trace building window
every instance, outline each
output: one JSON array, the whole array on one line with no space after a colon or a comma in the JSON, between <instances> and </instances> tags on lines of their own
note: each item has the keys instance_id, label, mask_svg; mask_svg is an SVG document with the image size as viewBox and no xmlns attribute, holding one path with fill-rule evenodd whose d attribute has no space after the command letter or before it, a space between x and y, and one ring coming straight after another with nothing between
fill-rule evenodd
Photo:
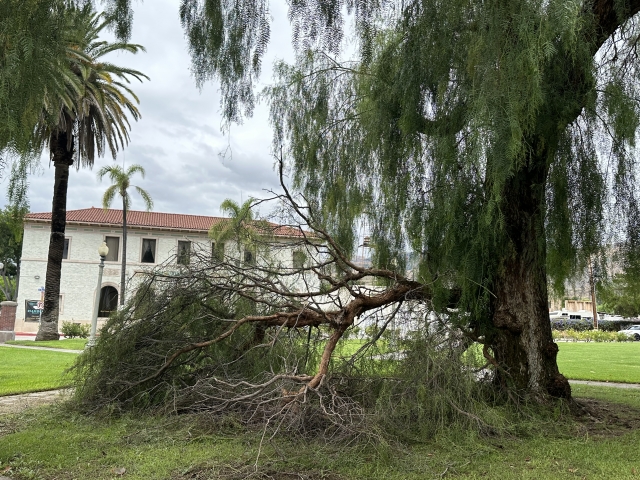
<instances>
[{"instance_id":1,"label":"building window","mask_svg":"<svg viewBox=\"0 0 640 480\"><path fill-rule=\"evenodd\" d=\"M255 265L255 253L253 250L249 249L245 249L244 252L244 263L250 265Z\"/></svg>"},{"instance_id":2,"label":"building window","mask_svg":"<svg viewBox=\"0 0 640 480\"><path fill-rule=\"evenodd\" d=\"M142 244L141 263L155 263L156 249L156 239L142 239Z\"/></svg>"},{"instance_id":3,"label":"building window","mask_svg":"<svg viewBox=\"0 0 640 480\"><path fill-rule=\"evenodd\" d=\"M118 300L118 292L115 287L110 286L102 287L100 294L99 310L98 317L109 317L113 312L117 310Z\"/></svg>"},{"instance_id":4,"label":"building window","mask_svg":"<svg viewBox=\"0 0 640 480\"><path fill-rule=\"evenodd\" d=\"M302 251L293 251L292 255L293 267L295 269L302 269L304 268L304 264L306 260L306 254Z\"/></svg>"},{"instance_id":5,"label":"building window","mask_svg":"<svg viewBox=\"0 0 640 480\"><path fill-rule=\"evenodd\" d=\"M119 255L119 237L113 237L107 236L105 238L105 242L109 250L108 254L105 258L106 261L118 261Z\"/></svg>"},{"instance_id":6,"label":"building window","mask_svg":"<svg viewBox=\"0 0 640 480\"><path fill-rule=\"evenodd\" d=\"M68 259L69 251L70 241L69 237L64 239L64 243L62 259Z\"/></svg>"},{"instance_id":7,"label":"building window","mask_svg":"<svg viewBox=\"0 0 640 480\"><path fill-rule=\"evenodd\" d=\"M212 260L217 261L222 261L224 258L224 250L225 244L221 242L212 242Z\"/></svg>"},{"instance_id":8,"label":"building window","mask_svg":"<svg viewBox=\"0 0 640 480\"><path fill-rule=\"evenodd\" d=\"M177 264L182 265L189 265L190 261L190 249L191 241L178 241L178 245Z\"/></svg>"}]
</instances>

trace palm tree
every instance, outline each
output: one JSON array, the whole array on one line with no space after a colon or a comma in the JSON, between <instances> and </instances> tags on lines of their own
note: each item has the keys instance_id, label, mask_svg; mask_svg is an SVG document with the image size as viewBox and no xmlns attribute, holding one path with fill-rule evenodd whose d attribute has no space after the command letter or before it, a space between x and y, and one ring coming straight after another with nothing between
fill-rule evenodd
<instances>
[{"instance_id":1,"label":"palm tree","mask_svg":"<svg viewBox=\"0 0 640 480\"><path fill-rule=\"evenodd\" d=\"M99 180L102 180L104 176L109 175L112 185L108 187L103 196L102 203L105 210L109 208L117 192L121 196L123 207L123 235L122 258L121 276L120 305L124 305L125 297L125 280L127 241L127 225L126 216L131 204L131 199L127 189L131 186L133 186L145 202L147 212L153 208L153 202L149 193L140 187L130 183L131 178L134 174L139 172L144 179L145 171L141 165L135 164L129 167L126 171L117 165L110 166L106 166L100 169L97 175Z\"/></svg>"},{"instance_id":2,"label":"palm tree","mask_svg":"<svg viewBox=\"0 0 640 480\"><path fill-rule=\"evenodd\" d=\"M220 206L222 213L228 216L229 220L222 221L213 225L210 229L209 236L215 240L215 247L214 255L221 258L224 253L224 244L231 240L236 241L238 252L242 254L243 247L252 247L256 243L258 231L264 230L266 226L254 219L252 209L255 199L251 197L241 205L230 199L225 199Z\"/></svg>"},{"instance_id":3,"label":"palm tree","mask_svg":"<svg viewBox=\"0 0 640 480\"><path fill-rule=\"evenodd\" d=\"M112 19L94 12L89 4L81 8L69 7L67 14L67 64L61 70L59 83L65 87L44 96L41 119L34 129L34 142L48 145L55 170L55 180L52 207L52 222L45 285L44 311L36 340L58 339L58 325L60 281L66 222L66 203L69 169L71 165L92 167L96 156L103 156L106 146L114 158L119 148L128 144L130 126L127 111L135 121L141 116L136 106L139 100L130 88L123 82L130 83L130 76L140 81L147 76L136 70L119 67L101 59L104 55L116 51L125 51L136 53L144 48L139 45L119 42L111 43L99 40L99 34L112 23Z\"/></svg>"}]
</instances>

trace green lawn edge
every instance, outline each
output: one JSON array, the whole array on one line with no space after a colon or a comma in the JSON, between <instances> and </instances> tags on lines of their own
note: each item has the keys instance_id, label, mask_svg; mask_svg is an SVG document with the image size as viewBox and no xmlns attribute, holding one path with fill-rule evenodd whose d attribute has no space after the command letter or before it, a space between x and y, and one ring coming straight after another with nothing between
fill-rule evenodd
<instances>
[{"instance_id":1,"label":"green lawn edge","mask_svg":"<svg viewBox=\"0 0 640 480\"><path fill-rule=\"evenodd\" d=\"M76 354L46 350L0 347L0 390L0 396L12 395L65 388L71 384L71 379L64 374L74 363Z\"/></svg>"}]
</instances>

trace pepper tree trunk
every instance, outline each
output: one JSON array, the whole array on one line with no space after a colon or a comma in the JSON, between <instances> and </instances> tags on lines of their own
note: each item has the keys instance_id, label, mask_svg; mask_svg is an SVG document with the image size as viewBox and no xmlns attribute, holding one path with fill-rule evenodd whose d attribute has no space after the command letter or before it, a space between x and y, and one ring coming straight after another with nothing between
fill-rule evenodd
<instances>
[{"instance_id":1,"label":"pepper tree trunk","mask_svg":"<svg viewBox=\"0 0 640 480\"><path fill-rule=\"evenodd\" d=\"M120 306L124 305L125 299L126 266L127 240L127 222L126 217L127 213L126 202L124 195L123 196L123 237L122 256L121 277L120 300Z\"/></svg>"},{"instance_id":2,"label":"pepper tree trunk","mask_svg":"<svg viewBox=\"0 0 640 480\"><path fill-rule=\"evenodd\" d=\"M559 371L556 360L558 348L553 340L549 317L546 266L546 256L544 219L545 199L545 185L547 173L547 155L543 152L531 152L524 165L507 180L504 190L502 209L505 225L505 241L493 290L494 294L492 306L492 328L486 339L498 367L496 380L511 390L526 392L540 398L550 395L555 397L570 398L571 390L568 381Z\"/></svg>"},{"instance_id":3,"label":"pepper tree trunk","mask_svg":"<svg viewBox=\"0 0 640 480\"><path fill-rule=\"evenodd\" d=\"M53 132L51 138L50 145L55 172L55 177L52 207L51 229L45 283L44 308L36 340L58 340L59 306L60 285L63 253L65 239L66 217L66 207L69 171L69 167L73 164L73 138L68 139L67 134L63 132Z\"/></svg>"}]
</instances>

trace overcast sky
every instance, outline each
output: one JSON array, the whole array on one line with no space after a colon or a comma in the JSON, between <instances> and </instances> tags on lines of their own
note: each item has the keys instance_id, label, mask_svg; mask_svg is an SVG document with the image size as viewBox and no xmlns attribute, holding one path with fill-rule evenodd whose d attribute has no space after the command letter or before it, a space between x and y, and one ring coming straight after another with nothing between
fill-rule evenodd
<instances>
[{"instance_id":1,"label":"overcast sky","mask_svg":"<svg viewBox=\"0 0 640 480\"><path fill-rule=\"evenodd\" d=\"M143 45L147 51L136 55L122 53L110 58L112 62L138 69L151 78L141 84L135 82L132 87L140 99L139 107L142 117L138 122L132 122L130 145L119 153L116 162L128 166L134 163L142 165L146 171L145 180L136 174L132 182L147 190L154 200L154 211L220 216L219 206L224 199L245 200L250 196L265 197L267 189L278 189L278 182L270 154L271 134L265 105L258 106L253 118L232 127L229 135L222 134L218 85L210 82L199 92L190 71L190 60L178 12L180 0L148 0L144 2L133 2L135 11L131 42ZM68 210L101 206L101 198L109 183L106 177L101 184L95 174L101 167L115 162L110 155L96 160L93 169L72 170L69 175ZM271 81L271 65L275 59L293 59L285 2L272 2L272 38L264 61L261 82L265 84ZM29 178L29 198L32 212L51 211L54 171L44 152L40 171ZM8 172L4 172L0 187L3 191L0 204L5 204ZM144 209L144 202L132 191L132 209ZM230 152L224 160L218 155L228 148ZM122 208L117 198L112 207Z\"/></svg>"}]
</instances>

